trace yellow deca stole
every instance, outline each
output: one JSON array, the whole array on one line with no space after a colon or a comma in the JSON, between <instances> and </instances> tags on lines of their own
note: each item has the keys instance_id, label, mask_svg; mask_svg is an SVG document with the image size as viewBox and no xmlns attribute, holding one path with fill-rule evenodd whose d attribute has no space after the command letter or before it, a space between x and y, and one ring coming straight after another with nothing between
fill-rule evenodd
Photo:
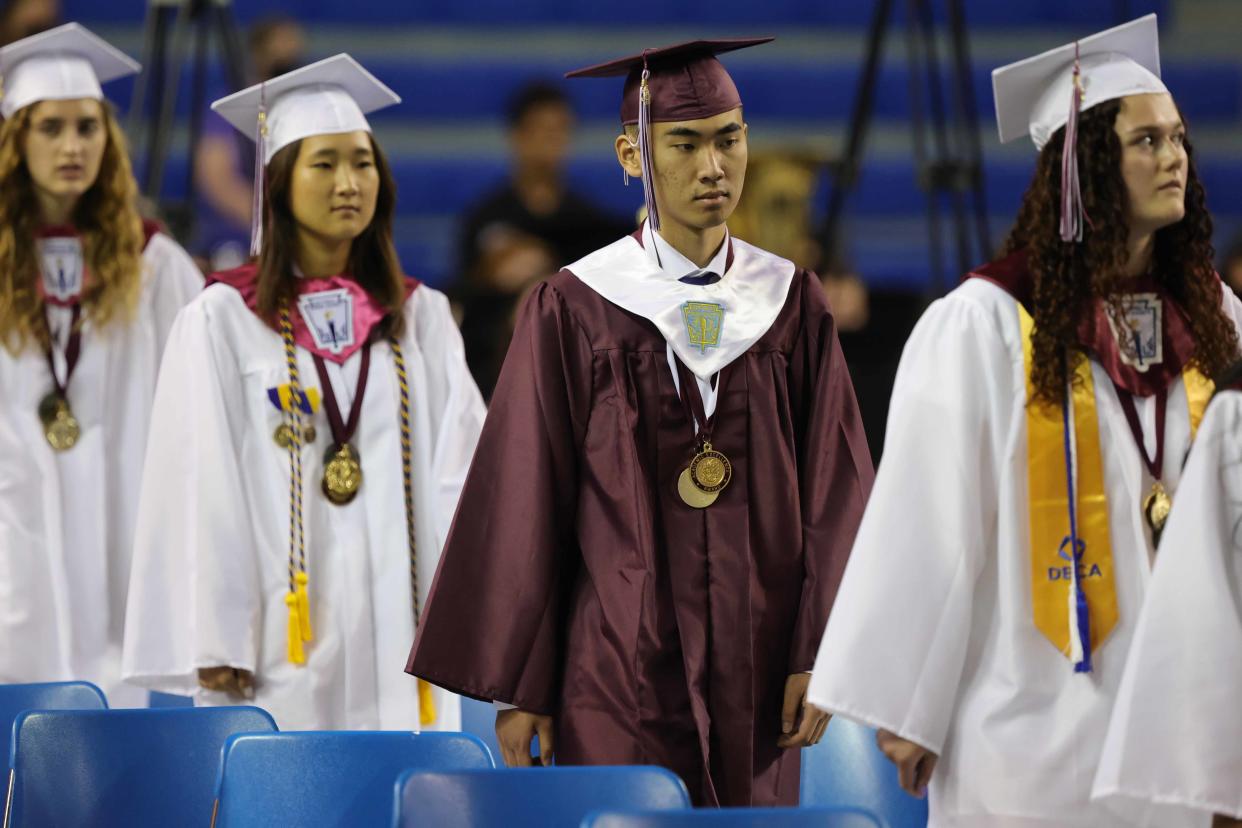
<instances>
[{"instance_id":1,"label":"yellow deca stole","mask_svg":"<svg viewBox=\"0 0 1242 828\"><path fill-rule=\"evenodd\" d=\"M1089 359L1079 359L1071 386L1076 468L1067 473L1063 414L1059 407L1036 403L1027 404L1027 442L1032 595L1034 623L1044 636L1067 657L1072 657L1071 594L1075 567L1088 608L1091 652L1095 651L1117 625L1118 611L1108 513L1093 378ZM1213 391L1213 383L1189 365L1183 371L1193 440ZM1032 317L1018 302L1027 384L1027 401L1035 400L1032 379ZM1075 474L1077 551L1071 551L1067 486L1069 473Z\"/></svg>"}]
</instances>

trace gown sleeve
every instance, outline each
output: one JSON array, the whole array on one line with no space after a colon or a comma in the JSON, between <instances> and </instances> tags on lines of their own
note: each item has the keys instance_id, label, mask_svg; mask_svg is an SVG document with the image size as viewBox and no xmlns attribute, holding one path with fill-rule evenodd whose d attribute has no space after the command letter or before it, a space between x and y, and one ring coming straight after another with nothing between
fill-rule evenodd
<instances>
[{"instance_id":1,"label":"gown sleeve","mask_svg":"<svg viewBox=\"0 0 1242 828\"><path fill-rule=\"evenodd\" d=\"M970 635L974 593L985 555L995 554L998 479L1004 440L1021 371L988 310L968 296L952 295L933 304L918 323L904 350L894 385L883 458L814 666L808 699L819 707L874 727L882 727L940 753L954 707Z\"/></svg>"},{"instance_id":2,"label":"gown sleeve","mask_svg":"<svg viewBox=\"0 0 1242 828\"><path fill-rule=\"evenodd\" d=\"M453 319L447 300L441 293L429 293L427 317L422 327L421 346L428 355L429 384L434 408L432 412L434 440L432 455L432 475L435 483L436 534L437 549L442 548L447 537L486 415L486 408L466 362L462 337Z\"/></svg>"},{"instance_id":3,"label":"gown sleeve","mask_svg":"<svg viewBox=\"0 0 1242 828\"><path fill-rule=\"evenodd\" d=\"M163 349L177 313L202 291L204 283L202 272L186 252L172 239L162 234L155 234L144 251L144 258L151 270L152 288L151 295L158 345Z\"/></svg>"},{"instance_id":4,"label":"gown sleeve","mask_svg":"<svg viewBox=\"0 0 1242 828\"><path fill-rule=\"evenodd\" d=\"M811 670L822 633L837 593L874 478L872 462L851 380L828 305L813 273L803 273L802 331L791 358L793 404L805 414L799 419L800 494L806 567L804 586L791 649L789 673Z\"/></svg>"},{"instance_id":5,"label":"gown sleeve","mask_svg":"<svg viewBox=\"0 0 1242 828\"><path fill-rule=\"evenodd\" d=\"M1212 401L1176 492L1175 505L1164 532L1114 708L1092 796L1122 797L1154 803L1176 804L1242 818L1242 714L1238 698L1242 680L1242 393L1226 392Z\"/></svg>"},{"instance_id":6,"label":"gown sleeve","mask_svg":"<svg viewBox=\"0 0 1242 828\"><path fill-rule=\"evenodd\" d=\"M579 560L574 531L578 481L577 453L584 437L591 390L591 348L584 332L570 314L553 283L539 284L523 307L462 493L457 511L406 668L407 672L460 694L486 700L500 699L532 712L552 713L559 679L565 598Z\"/></svg>"},{"instance_id":7,"label":"gown sleeve","mask_svg":"<svg viewBox=\"0 0 1242 828\"><path fill-rule=\"evenodd\" d=\"M251 520L238 461L245 419L237 362L211 334L213 325L207 306L200 300L187 307L175 320L169 335L156 392L138 510L137 529L127 611L122 670L126 681L164 692L192 694L197 690L197 668L224 665L255 671L260 624L261 599Z\"/></svg>"}]
</instances>

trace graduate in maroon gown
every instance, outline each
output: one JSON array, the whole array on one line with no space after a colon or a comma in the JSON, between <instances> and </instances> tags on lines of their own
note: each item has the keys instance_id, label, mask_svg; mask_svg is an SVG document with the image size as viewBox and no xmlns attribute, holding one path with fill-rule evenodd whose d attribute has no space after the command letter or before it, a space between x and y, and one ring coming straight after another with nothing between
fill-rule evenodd
<instances>
[{"instance_id":1,"label":"graduate in maroon gown","mask_svg":"<svg viewBox=\"0 0 1242 828\"><path fill-rule=\"evenodd\" d=\"M795 805L799 790L800 748L819 741L828 718L804 701L816 648L837 589L874 473L831 313L815 275L729 235L725 223L741 194L748 152L740 96L716 55L768 39L686 43L574 72L570 76L626 76L616 151L625 175L643 179L649 217L640 230L580 260L537 287L522 311L406 670L437 685L503 706L496 726L506 764L531 764L530 741L538 734L544 764L661 764L683 777L697 805Z\"/></svg>"}]
</instances>

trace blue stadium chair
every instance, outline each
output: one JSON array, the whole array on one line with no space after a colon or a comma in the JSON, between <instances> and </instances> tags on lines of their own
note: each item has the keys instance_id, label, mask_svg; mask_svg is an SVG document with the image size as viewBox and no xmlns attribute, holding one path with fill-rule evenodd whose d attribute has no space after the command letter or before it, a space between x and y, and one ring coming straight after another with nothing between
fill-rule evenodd
<instances>
[{"instance_id":1,"label":"blue stadium chair","mask_svg":"<svg viewBox=\"0 0 1242 828\"><path fill-rule=\"evenodd\" d=\"M446 773L409 771L397 781L394 826L398 828L488 828L499 825L515 828L577 828L587 815L596 811L632 808L651 810L682 809L691 805L683 781L666 769L648 766L598 767L562 767L450 772Z\"/></svg>"},{"instance_id":2,"label":"blue stadium chair","mask_svg":"<svg viewBox=\"0 0 1242 828\"><path fill-rule=\"evenodd\" d=\"M69 682L58 682L0 685L0 732L6 737L10 734L13 723L21 712L28 710L104 710L108 707L104 693L96 686L88 682L73 681Z\"/></svg>"},{"instance_id":3,"label":"blue stadium chair","mask_svg":"<svg viewBox=\"0 0 1242 828\"><path fill-rule=\"evenodd\" d=\"M582 828L884 828L876 816L861 809L843 808L800 808L742 808L706 809L676 812L608 812L592 814L582 822Z\"/></svg>"},{"instance_id":4,"label":"blue stadium chair","mask_svg":"<svg viewBox=\"0 0 1242 828\"><path fill-rule=\"evenodd\" d=\"M804 806L848 807L862 808L878 816L883 828L925 828L928 821L927 801L908 796L898 785L896 769L875 745L875 730L840 717L833 717L820 744L802 751L801 802Z\"/></svg>"},{"instance_id":5,"label":"blue stadium chair","mask_svg":"<svg viewBox=\"0 0 1242 828\"><path fill-rule=\"evenodd\" d=\"M337 732L253 733L230 736L225 745L217 793L216 828L287 825L311 828L334 826L381 826L391 820L393 783L403 771L412 768L432 770L487 769L495 767L487 746L470 734L430 732L417 734L404 732Z\"/></svg>"},{"instance_id":6,"label":"blue stadium chair","mask_svg":"<svg viewBox=\"0 0 1242 828\"><path fill-rule=\"evenodd\" d=\"M276 730L270 714L256 707L76 711L28 711L20 714L13 725L9 809L13 828L29 826L161 826L208 825L212 812L213 786L226 737L241 732Z\"/></svg>"}]
</instances>

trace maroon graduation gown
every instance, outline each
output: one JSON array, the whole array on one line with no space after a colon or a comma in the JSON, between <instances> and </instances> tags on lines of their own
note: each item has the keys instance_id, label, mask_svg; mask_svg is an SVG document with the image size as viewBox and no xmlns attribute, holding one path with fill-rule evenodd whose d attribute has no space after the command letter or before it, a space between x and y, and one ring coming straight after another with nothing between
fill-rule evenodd
<instances>
[{"instance_id":1,"label":"maroon graduation gown","mask_svg":"<svg viewBox=\"0 0 1242 828\"><path fill-rule=\"evenodd\" d=\"M610 303L566 270L538 286L523 307L406 669L454 692L554 716L558 764L657 764L681 775L697 805L796 805L800 778L800 751L777 748L784 685L789 674L810 671L874 475L851 383L825 299L814 273L795 272L784 307L767 333L731 365L718 408L713 444L733 461L734 479L707 510L690 509L676 494L676 479L693 455L694 431L673 383L664 340L653 324Z\"/></svg>"}]
</instances>

